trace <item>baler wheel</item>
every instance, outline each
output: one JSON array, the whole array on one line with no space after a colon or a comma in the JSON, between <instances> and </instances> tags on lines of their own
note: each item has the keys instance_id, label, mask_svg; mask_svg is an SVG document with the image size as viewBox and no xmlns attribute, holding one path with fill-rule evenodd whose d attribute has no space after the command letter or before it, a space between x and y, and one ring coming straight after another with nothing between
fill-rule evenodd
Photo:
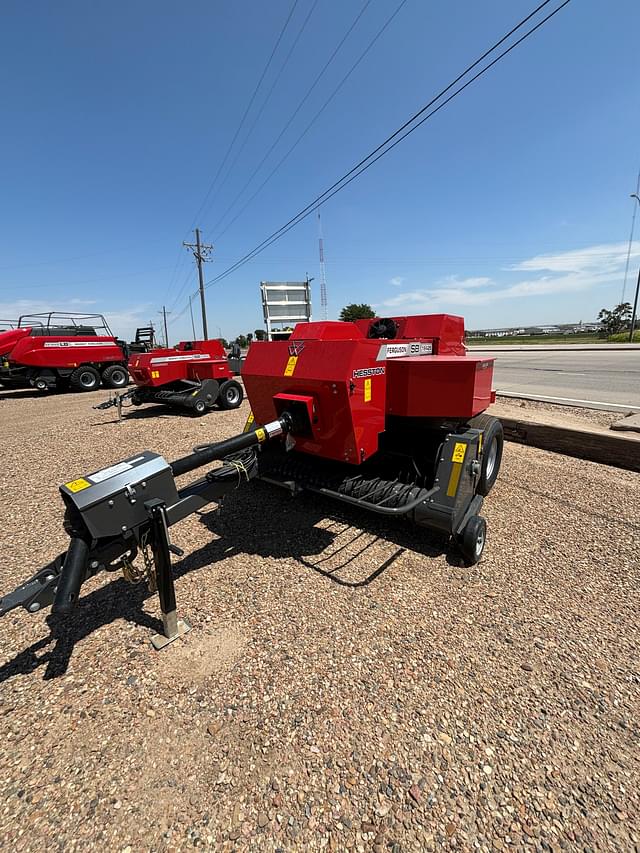
<instances>
[{"instance_id":1,"label":"baler wheel","mask_svg":"<svg viewBox=\"0 0 640 853\"><path fill-rule=\"evenodd\" d=\"M476 490L478 494L485 496L489 494L497 478L500 468L502 458L504 438L502 423L496 418L484 413L473 418L470 422L469 426L483 431L483 444L480 475Z\"/></svg>"},{"instance_id":2,"label":"baler wheel","mask_svg":"<svg viewBox=\"0 0 640 853\"><path fill-rule=\"evenodd\" d=\"M200 399L195 402L193 409L197 416L202 416L208 411L208 407L207 403L204 399Z\"/></svg>"},{"instance_id":3,"label":"baler wheel","mask_svg":"<svg viewBox=\"0 0 640 853\"><path fill-rule=\"evenodd\" d=\"M481 557L485 546L486 538L486 521L482 516L474 515L468 521L458 538L458 542L464 561L467 566L471 566L477 564Z\"/></svg>"},{"instance_id":4,"label":"baler wheel","mask_svg":"<svg viewBox=\"0 0 640 853\"><path fill-rule=\"evenodd\" d=\"M100 386L100 375L96 369L89 365L85 365L74 370L70 377L70 387L76 391L94 391Z\"/></svg>"},{"instance_id":5,"label":"baler wheel","mask_svg":"<svg viewBox=\"0 0 640 853\"><path fill-rule=\"evenodd\" d=\"M221 407L228 410L238 408L242 403L244 396L242 387L236 380L227 380L221 384L218 399Z\"/></svg>"},{"instance_id":6,"label":"baler wheel","mask_svg":"<svg viewBox=\"0 0 640 853\"><path fill-rule=\"evenodd\" d=\"M129 378L127 369L121 365L115 364L107 367L102 373L102 381L105 387L117 389L126 387L129 381Z\"/></svg>"}]
</instances>

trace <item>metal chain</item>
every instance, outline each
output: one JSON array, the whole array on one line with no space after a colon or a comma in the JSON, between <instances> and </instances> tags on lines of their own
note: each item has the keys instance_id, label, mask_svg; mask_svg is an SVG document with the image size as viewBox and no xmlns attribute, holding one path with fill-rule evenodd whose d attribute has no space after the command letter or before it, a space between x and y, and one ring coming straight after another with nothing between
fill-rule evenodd
<instances>
[{"instance_id":1,"label":"metal chain","mask_svg":"<svg viewBox=\"0 0 640 853\"><path fill-rule=\"evenodd\" d=\"M144 533L141 538L140 547L144 564L144 568L140 569L134 565L132 561L126 556L122 556L123 574L126 581L133 584L138 584L145 580L147 581L149 591L153 593L157 590L157 584L154 560L151 555L148 543L148 533Z\"/></svg>"}]
</instances>

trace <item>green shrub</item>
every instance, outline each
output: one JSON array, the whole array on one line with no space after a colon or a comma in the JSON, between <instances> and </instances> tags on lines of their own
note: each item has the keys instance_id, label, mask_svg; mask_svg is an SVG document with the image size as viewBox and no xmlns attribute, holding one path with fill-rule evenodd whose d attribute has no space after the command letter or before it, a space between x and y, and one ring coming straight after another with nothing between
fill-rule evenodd
<instances>
[{"instance_id":1,"label":"green shrub","mask_svg":"<svg viewBox=\"0 0 640 853\"><path fill-rule=\"evenodd\" d=\"M618 333L608 336L607 340L610 342L629 342L629 331ZM640 329L635 329L633 336L633 343L640 343Z\"/></svg>"}]
</instances>

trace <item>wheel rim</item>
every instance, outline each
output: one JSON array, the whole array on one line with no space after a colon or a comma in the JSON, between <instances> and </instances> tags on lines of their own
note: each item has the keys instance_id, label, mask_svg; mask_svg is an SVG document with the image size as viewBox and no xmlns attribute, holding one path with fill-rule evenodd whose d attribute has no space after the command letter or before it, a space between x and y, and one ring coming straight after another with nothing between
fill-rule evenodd
<instances>
[{"instance_id":1,"label":"wheel rim","mask_svg":"<svg viewBox=\"0 0 640 853\"><path fill-rule=\"evenodd\" d=\"M118 385L122 385L126 384L126 376L123 370L118 369L112 372L111 376L111 380L113 384Z\"/></svg>"},{"instance_id":2,"label":"wheel rim","mask_svg":"<svg viewBox=\"0 0 640 853\"><path fill-rule=\"evenodd\" d=\"M94 374L88 371L85 371L80 374L79 381L82 386L86 388L92 388L96 384L96 380Z\"/></svg>"},{"instance_id":3,"label":"wheel rim","mask_svg":"<svg viewBox=\"0 0 640 853\"><path fill-rule=\"evenodd\" d=\"M492 478L496 466L498 449L498 443L496 438L494 437L486 453L486 479L488 480Z\"/></svg>"},{"instance_id":4,"label":"wheel rim","mask_svg":"<svg viewBox=\"0 0 640 853\"><path fill-rule=\"evenodd\" d=\"M204 412L206 408L206 404L202 401L198 401L195 406L196 412L200 413Z\"/></svg>"},{"instance_id":5,"label":"wheel rim","mask_svg":"<svg viewBox=\"0 0 640 853\"><path fill-rule=\"evenodd\" d=\"M237 403L240 397L239 389L232 387L225 390L225 398L227 402L231 405Z\"/></svg>"},{"instance_id":6,"label":"wheel rim","mask_svg":"<svg viewBox=\"0 0 640 853\"><path fill-rule=\"evenodd\" d=\"M478 532L476 539L475 548L475 553L478 558L483 550L485 542L485 530L483 526Z\"/></svg>"}]
</instances>

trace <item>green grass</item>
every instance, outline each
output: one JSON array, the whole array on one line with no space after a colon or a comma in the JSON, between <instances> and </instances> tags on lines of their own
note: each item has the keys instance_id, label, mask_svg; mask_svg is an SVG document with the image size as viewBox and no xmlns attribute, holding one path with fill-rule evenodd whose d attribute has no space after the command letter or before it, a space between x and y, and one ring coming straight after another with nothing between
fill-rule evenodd
<instances>
[{"instance_id":1,"label":"green grass","mask_svg":"<svg viewBox=\"0 0 640 853\"><path fill-rule=\"evenodd\" d=\"M629 332L624 332L609 336L608 341L611 342L622 342L626 343L629 342ZM634 330L633 339L633 343L640 343L640 330Z\"/></svg>"},{"instance_id":2,"label":"green grass","mask_svg":"<svg viewBox=\"0 0 640 853\"><path fill-rule=\"evenodd\" d=\"M549 344L565 344L569 345L578 344L604 344L608 342L606 338L600 338L596 333L586 334L521 336L472 338L465 341L470 346L536 344L542 345Z\"/></svg>"}]
</instances>

